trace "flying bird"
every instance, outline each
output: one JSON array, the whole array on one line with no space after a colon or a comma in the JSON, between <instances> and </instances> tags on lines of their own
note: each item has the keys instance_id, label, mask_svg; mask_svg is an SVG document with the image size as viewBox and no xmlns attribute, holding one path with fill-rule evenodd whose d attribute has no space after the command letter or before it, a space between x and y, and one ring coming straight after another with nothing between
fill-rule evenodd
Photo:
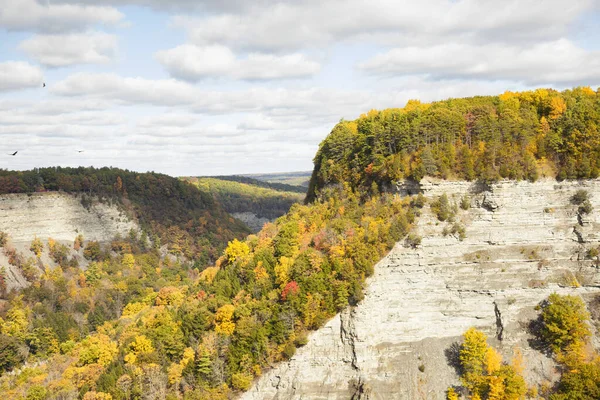
<instances>
[{"instance_id":1,"label":"flying bird","mask_svg":"<svg viewBox=\"0 0 600 400\"><path fill-rule=\"evenodd\" d=\"M79 150L76 152L80 153L84 152L84 150Z\"/></svg>"},{"instance_id":2,"label":"flying bird","mask_svg":"<svg viewBox=\"0 0 600 400\"><path fill-rule=\"evenodd\" d=\"M13 152L15 153L9 154L7 155L15 156L17 156L15 155L19 152L17 151Z\"/></svg>"},{"instance_id":3,"label":"flying bird","mask_svg":"<svg viewBox=\"0 0 600 400\"><path fill-rule=\"evenodd\" d=\"M46 87L45 81L43 84L43 87Z\"/></svg>"}]
</instances>

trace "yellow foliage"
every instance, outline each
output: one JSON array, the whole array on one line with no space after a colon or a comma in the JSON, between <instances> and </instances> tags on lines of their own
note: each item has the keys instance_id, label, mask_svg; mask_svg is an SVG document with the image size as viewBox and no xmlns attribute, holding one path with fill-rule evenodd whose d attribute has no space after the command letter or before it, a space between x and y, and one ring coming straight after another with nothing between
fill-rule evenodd
<instances>
[{"instance_id":1,"label":"yellow foliage","mask_svg":"<svg viewBox=\"0 0 600 400\"><path fill-rule=\"evenodd\" d=\"M146 306L145 304L138 302L135 302L127 304L123 310L122 317L125 317L132 316L138 313L143 310Z\"/></svg>"},{"instance_id":2,"label":"yellow foliage","mask_svg":"<svg viewBox=\"0 0 600 400\"><path fill-rule=\"evenodd\" d=\"M219 270L219 267L208 267L200 273L200 280L204 281L208 283L212 283L215 277Z\"/></svg>"},{"instance_id":3,"label":"yellow foliage","mask_svg":"<svg viewBox=\"0 0 600 400\"><path fill-rule=\"evenodd\" d=\"M459 400L459 397L455 390L452 387L447 390L446 399L449 400Z\"/></svg>"},{"instance_id":4,"label":"yellow foliage","mask_svg":"<svg viewBox=\"0 0 600 400\"><path fill-rule=\"evenodd\" d=\"M181 364L173 363L168 367L167 371L167 375L169 384L174 385L178 384L180 381L182 376L183 368L184 368Z\"/></svg>"},{"instance_id":5,"label":"yellow foliage","mask_svg":"<svg viewBox=\"0 0 600 400\"><path fill-rule=\"evenodd\" d=\"M135 257L131 254L128 253L123 255L122 261L121 263L123 267L127 269L131 269L134 267L135 263Z\"/></svg>"},{"instance_id":6,"label":"yellow foliage","mask_svg":"<svg viewBox=\"0 0 600 400\"><path fill-rule=\"evenodd\" d=\"M83 400L111 400L113 399L111 394L108 393L91 391L86 393L83 397Z\"/></svg>"},{"instance_id":7,"label":"yellow foliage","mask_svg":"<svg viewBox=\"0 0 600 400\"><path fill-rule=\"evenodd\" d=\"M254 273L257 281L268 278L269 276L266 270L263 266L263 265L262 261L259 261L254 269Z\"/></svg>"},{"instance_id":8,"label":"yellow foliage","mask_svg":"<svg viewBox=\"0 0 600 400\"><path fill-rule=\"evenodd\" d=\"M489 385L488 400L502 400L505 398L504 394L505 390L503 380L503 378L498 376L490 376L489 379Z\"/></svg>"},{"instance_id":9,"label":"yellow foliage","mask_svg":"<svg viewBox=\"0 0 600 400\"><path fill-rule=\"evenodd\" d=\"M185 297L181 290L176 287L172 286L167 286L162 288L161 288L155 300L155 304L158 306L162 305L173 306L180 306L184 302Z\"/></svg>"},{"instance_id":10,"label":"yellow foliage","mask_svg":"<svg viewBox=\"0 0 600 400\"><path fill-rule=\"evenodd\" d=\"M225 255L226 255L229 262L232 263L239 259L244 260L250 253L250 249L248 245L244 242L235 239L229 243L225 251Z\"/></svg>"},{"instance_id":11,"label":"yellow foliage","mask_svg":"<svg viewBox=\"0 0 600 400\"><path fill-rule=\"evenodd\" d=\"M228 336L232 334L235 328L235 323L231 322L235 309L233 305L224 305L218 309L215 318L215 332L223 334Z\"/></svg>"},{"instance_id":12,"label":"yellow foliage","mask_svg":"<svg viewBox=\"0 0 600 400\"><path fill-rule=\"evenodd\" d=\"M552 98L550 102L550 106L551 110L549 115L551 119L556 119L559 117L566 111L567 107L565 101L560 97L557 96Z\"/></svg>"},{"instance_id":13,"label":"yellow foliage","mask_svg":"<svg viewBox=\"0 0 600 400\"><path fill-rule=\"evenodd\" d=\"M7 313L5 321L0 318L0 333L22 339L25 337L29 323L29 311L23 307L19 297L17 300L13 302L12 306Z\"/></svg>"},{"instance_id":14,"label":"yellow foliage","mask_svg":"<svg viewBox=\"0 0 600 400\"><path fill-rule=\"evenodd\" d=\"M523 355L521 350L518 346L514 349L514 353L511 365L517 374L521 375L522 374L524 369L523 364Z\"/></svg>"},{"instance_id":15,"label":"yellow foliage","mask_svg":"<svg viewBox=\"0 0 600 400\"><path fill-rule=\"evenodd\" d=\"M134 341L129 344L129 352L125 355L124 360L129 364L134 364L137 360L137 355L144 353L152 353L154 350L151 340L144 335L140 335L135 337Z\"/></svg>"},{"instance_id":16,"label":"yellow foliage","mask_svg":"<svg viewBox=\"0 0 600 400\"><path fill-rule=\"evenodd\" d=\"M112 341L109 336L102 334L97 334L86 337L82 342L80 342L78 347L79 351L79 365L86 365L95 363L104 366L110 364L118 352L117 343Z\"/></svg>"},{"instance_id":17,"label":"yellow foliage","mask_svg":"<svg viewBox=\"0 0 600 400\"><path fill-rule=\"evenodd\" d=\"M195 353L193 349L190 347L188 347L184 349L183 356L181 362L180 362L183 367L187 366L188 363L193 362L195 357Z\"/></svg>"},{"instance_id":18,"label":"yellow foliage","mask_svg":"<svg viewBox=\"0 0 600 400\"><path fill-rule=\"evenodd\" d=\"M488 347L486 353L485 358L486 370L488 375L492 375L494 373L499 370L502 364L502 358L500 354L492 347Z\"/></svg>"},{"instance_id":19,"label":"yellow foliage","mask_svg":"<svg viewBox=\"0 0 600 400\"><path fill-rule=\"evenodd\" d=\"M277 264L274 268L274 270L276 277L276 283L283 287L289 282L289 270L293 264L294 260L289 257L282 256Z\"/></svg>"}]
</instances>

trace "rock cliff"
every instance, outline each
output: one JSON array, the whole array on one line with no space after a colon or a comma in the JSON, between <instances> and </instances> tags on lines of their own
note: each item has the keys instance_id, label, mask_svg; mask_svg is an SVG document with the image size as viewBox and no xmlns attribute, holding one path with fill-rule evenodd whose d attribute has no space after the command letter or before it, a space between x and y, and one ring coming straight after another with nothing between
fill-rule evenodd
<instances>
[{"instance_id":1,"label":"rock cliff","mask_svg":"<svg viewBox=\"0 0 600 400\"><path fill-rule=\"evenodd\" d=\"M122 210L114 204L90 199L87 208L82 204L81 197L59 192L29 194L10 194L0 195L0 231L8 234L10 245L27 257L33 254L28 250L31 242L36 236L45 242L49 238L72 246L75 238L78 234L82 234L86 241L109 241L117 234L125 235L132 229L139 229L136 223L130 220ZM7 267L7 280L8 288L26 286L27 283L18 269L10 265L4 253L0 251L0 267ZM52 265L45 249L41 260L43 264Z\"/></svg>"},{"instance_id":2,"label":"rock cliff","mask_svg":"<svg viewBox=\"0 0 600 400\"><path fill-rule=\"evenodd\" d=\"M467 194L470 204L469 210L458 209L456 221L465 228L466 237L461 241L457 235L447 234L451 224L438 221L426 204L415 228L423 240L416 249L399 243L375 268L375 273L368 281L364 300L356 307L347 309L310 336L308 344L298 350L291 360L276 366L261 377L241 399L444 399L447 387L459 384L455 368L457 343L462 333L471 326L484 330L491 338L492 343L508 360L518 346L526 359L525 376L530 383L557 380L552 359L532 347L532 337L526 328L538 313L533 308L552 292L579 294L587 301L600 291L600 273L596 261L587 257L587 251L600 243L600 181L566 182L544 180L533 183L505 181L488 187L466 182L424 181L419 185L400 185L398 195L421 192L430 200L445 193L455 205ZM579 188L589 191L594 212L582 216L569 199Z\"/></svg>"}]
</instances>

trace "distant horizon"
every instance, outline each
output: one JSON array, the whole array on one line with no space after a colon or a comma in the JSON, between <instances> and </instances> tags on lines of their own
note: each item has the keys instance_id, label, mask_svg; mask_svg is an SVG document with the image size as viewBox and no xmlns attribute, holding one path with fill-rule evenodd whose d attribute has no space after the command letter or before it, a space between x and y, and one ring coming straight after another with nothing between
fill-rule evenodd
<instances>
[{"instance_id":1,"label":"distant horizon","mask_svg":"<svg viewBox=\"0 0 600 400\"><path fill-rule=\"evenodd\" d=\"M205 177L228 176L242 176L247 177L269 175L300 174L312 174L312 170L296 171L278 171L270 172L244 173L220 174L216 174L204 175L200 174L180 175L173 175L159 171L149 170L144 171L130 168L124 168L113 166L95 166L91 165L85 166L84 165L76 166L49 165L47 166L42 166L24 169L14 169L0 168L1 171L16 172L20 172L31 171L37 168L94 168L98 169L105 168L113 168L126 170L138 173L159 173L177 178L194 177Z\"/></svg>"}]
</instances>

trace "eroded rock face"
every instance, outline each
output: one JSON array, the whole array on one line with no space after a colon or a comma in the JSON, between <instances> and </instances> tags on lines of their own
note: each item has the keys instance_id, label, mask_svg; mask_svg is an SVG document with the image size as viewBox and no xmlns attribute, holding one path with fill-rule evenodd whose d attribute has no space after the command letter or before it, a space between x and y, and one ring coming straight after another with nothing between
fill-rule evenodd
<instances>
[{"instance_id":1,"label":"eroded rock face","mask_svg":"<svg viewBox=\"0 0 600 400\"><path fill-rule=\"evenodd\" d=\"M259 232L265 224L273 221L267 218L260 217L255 214L251 212L239 212L237 213L230 213L233 217L238 219L243 222L255 233Z\"/></svg>"},{"instance_id":2,"label":"eroded rock face","mask_svg":"<svg viewBox=\"0 0 600 400\"><path fill-rule=\"evenodd\" d=\"M249 399L444 399L446 388L460 384L455 369L457 344L463 332L473 325L490 335L490 341L509 361L516 346L524 352L526 378L530 383L557 380L553 360L530 346L533 338L527 333L527 325L538 316L534 307L551 293L578 294L588 301L600 291L600 274L595 261L586 258L587 249L599 245L600 181L560 182L546 180L537 182L504 182L483 188L468 182L422 181L418 188L410 187L411 192L421 191L429 200L444 193L457 205L465 194L470 197L471 209L459 209L455 220L466 228L466 238L462 241L453 235L443 236L444 229L452 224L437 221L426 204L415 231L424 238L417 249L403 247L400 243L376 266L374 276L369 279L365 299L357 306L338 315L310 337L309 343L298 351L292 359L265 373L242 398ZM592 214L578 219L577 207L570 203L570 197L579 189L589 190L594 208ZM575 278L582 287L570 287Z\"/></svg>"},{"instance_id":3,"label":"eroded rock face","mask_svg":"<svg viewBox=\"0 0 600 400\"><path fill-rule=\"evenodd\" d=\"M80 197L66 193L51 192L47 193L0 195L0 231L7 233L9 237L9 245L20 253L27 257L33 256L29 249L32 240L36 237L40 238L46 245L47 238L51 238L72 247L74 238L81 233L86 241L97 241L104 242L112 240L117 234L126 235L131 229L138 230L137 224L129 219L116 205L95 201L87 208L83 206ZM17 268L9 264L4 252L0 251L0 267L7 268L7 283L8 289L27 286L27 282ZM53 265L45 249L40 261L44 265Z\"/></svg>"},{"instance_id":4,"label":"eroded rock face","mask_svg":"<svg viewBox=\"0 0 600 400\"><path fill-rule=\"evenodd\" d=\"M0 195L0 230L8 233L14 242L30 241L36 236L42 238L51 237L56 240L65 241L73 241L78 234L83 234L86 240L109 241L118 233L125 234L131 229L137 229L136 224L128 219L126 215L115 206L107 203L95 202L87 209L83 206L79 197L64 193L50 192L52 193L38 193L29 195L19 194Z\"/></svg>"}]
</instances>

